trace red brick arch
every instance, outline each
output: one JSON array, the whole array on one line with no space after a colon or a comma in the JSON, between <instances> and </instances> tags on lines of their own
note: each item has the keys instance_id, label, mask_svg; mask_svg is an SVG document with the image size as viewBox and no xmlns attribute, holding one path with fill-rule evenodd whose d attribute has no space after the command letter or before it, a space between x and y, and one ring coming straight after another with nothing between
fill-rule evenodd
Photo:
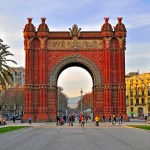
<instances>
[{"instance_id":1,"label":"red brick arch","mask_svg":"<svg viewBox=\"0 0 150 150\"><path fill-rule=\"evenodd\" d=\"M87 70L90 74L93 80L93 84L98 86L102 85L102 76L97 66L92 62L90 62L92 61L87 59L89 58L85 58L81 56L77 55L70 55L72 56L68 56L59 61L53 68L50 74L50 86L57 86L57 81L58 77L62 71L69 67L74 66L78 66L83 68Z\"/></svg>"},{"instance_id":2,"label":"red brick arch","mask_svg":"<svg viewBox=\"0 0 150 150\"><path fill-rule=\"evenodd\" d=\"M24 118L27 119L30 115L37 121L53 121L56 119L57 111L57 81L59 76L62 71L71 66L78 66L83 68L87 70L90 74L93 80L93 89L94 101L93 103L94 107L93 109L94 115L104 115L108 116L114 114L122 114L125 118L126 116L125 89L125 49L126 29L123 23L121 18L118 18L118 23L113 30L111 26L108 22L109 18L105 18L105 22L102 27L100 31L83 31L76 25L69 29L71 31L60 31L56 32L50 31L46 23L45 22L45 18L41 18L42 22L36 31L34 26L32 23L32 18L28 18L28 24L26 24L24 31L24 42L26 57L26 75L25 88L26 86L25 95L25 114Z\"/></svg>"}]
</instances>

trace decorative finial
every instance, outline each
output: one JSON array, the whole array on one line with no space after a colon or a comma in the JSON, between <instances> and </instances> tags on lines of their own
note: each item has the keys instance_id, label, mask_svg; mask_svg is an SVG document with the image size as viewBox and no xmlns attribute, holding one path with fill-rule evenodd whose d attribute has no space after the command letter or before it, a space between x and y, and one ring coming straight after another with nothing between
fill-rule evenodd
<instances>
[{"instance_id":1,"label":"decorative finial","mask_svg":"<svg viewBox=\"0 0 150 150\"><path fill-rule=\"evenodd\" d=\"M28 19L28 23L31 24L33 18L26 18Z\"/></svg>"},{"instance_id":2,"label":"decorative finial","mask_svg":"<svg viewBox=\"0 0 150 150\"><path fill-rule=\"evenodd\" d=\"M42 17L41 19L42 23L45 23L46 18Z\"/></svg>"},{"instance_id":3,"label":"decorative finial","mask_svg":"<svg viewBox=\"0 0 150 150\"><path fill-rule=\"evenodd\" d=\"M106 24L107 22L108 24L109 18L109 17L105 17L104 19Z\"/></svg>"},{"instance_id":4,"label":"decorative finial","mask_svg":"<svg viewBox=\"0 0 150 150\"><path fill-rule=\"evenodd\" d=\"M122 22L122 17L118 17L117 20L118 18L118 22Z\"/></svg>"}]
</instances>

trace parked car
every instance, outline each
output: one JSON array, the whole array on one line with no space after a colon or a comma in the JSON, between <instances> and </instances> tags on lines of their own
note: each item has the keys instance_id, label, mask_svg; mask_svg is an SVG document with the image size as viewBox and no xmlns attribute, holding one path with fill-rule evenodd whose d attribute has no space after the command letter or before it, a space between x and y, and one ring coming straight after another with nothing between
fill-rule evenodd
<instances>
[{"instance_id":1,"label":"parked car","mask_svg":"<svg viewBox=\"0 0 150 150\"><path fill-rule=\"evenodd\" d=\"M9 116L6 114L4 114L3 117L3 119L7 120L5 121L9 120Z\"/></svg>"},{"instance_id":2,"label":"parked car","mask_svg":"<svg viewBox=\"0 0 150 150\"><path fill-rule=\"evenodd\" d=\"M16 120L21 120L21 118L23 117L20 116L16 117Z\"/></svg>"}]
</instances>

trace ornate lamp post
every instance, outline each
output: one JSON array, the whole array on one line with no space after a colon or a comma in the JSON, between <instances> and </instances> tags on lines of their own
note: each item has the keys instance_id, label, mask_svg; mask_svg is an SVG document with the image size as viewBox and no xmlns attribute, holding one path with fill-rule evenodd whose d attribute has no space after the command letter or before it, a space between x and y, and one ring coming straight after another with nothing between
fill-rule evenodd
<instances>
[{"instance_id":1,"label":"ornate lamp post","mask_svg":"<svg viewBox=\"0 0 150 150\"><path fill-rule=\"evenodd\" d=\"M63 91L63 88L62 87L58 87L57 92L58 104L58 113L59 115L60 111L62 111L61 96L61 91ZM61 103L61 107L60 105Z\"/></svg>"},{"instance_id":2,"label":"ornate lamp post","mask_svg":"<svg viewBox=\"0 0 150 150\"><path fill-rule=\"evenodd\" d=\"M83 92L82 87L80 92L81 94L81 114L82 112L82 96Z\"/></svg>"},{"instance_id":3,"label":"ornate lamp post","mask_svg":"<svg viewBox=\"0 0 150 150\"><path fill-rule=\"evenodd\" d=\"M59 113L60 109L60 105L59 107L60 103L59 100L60 102L60 88L58 86L57 92L58 104L58 116L60 112Z\"/></svg>"}]
</instances>

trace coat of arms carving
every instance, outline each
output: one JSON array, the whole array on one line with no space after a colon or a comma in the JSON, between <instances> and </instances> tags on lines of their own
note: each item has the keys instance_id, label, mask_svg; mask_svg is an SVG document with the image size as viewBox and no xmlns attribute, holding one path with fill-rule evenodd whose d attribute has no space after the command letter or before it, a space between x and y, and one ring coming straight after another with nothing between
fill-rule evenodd
<instances>
[{"instance_id":1,"label":"coat of arms carving","mask_svg":"<svg viewBox=\"0 0 150 150\"><path fill-rule=\"evenodd\" d=\"M71 37L72 36L76 36L74 37L79 36L80 36L80 32L81 28L78 28L78 27L75 23L72 27L72 28L73 29L69 28Z\"/></svg>"}]
</instances>

